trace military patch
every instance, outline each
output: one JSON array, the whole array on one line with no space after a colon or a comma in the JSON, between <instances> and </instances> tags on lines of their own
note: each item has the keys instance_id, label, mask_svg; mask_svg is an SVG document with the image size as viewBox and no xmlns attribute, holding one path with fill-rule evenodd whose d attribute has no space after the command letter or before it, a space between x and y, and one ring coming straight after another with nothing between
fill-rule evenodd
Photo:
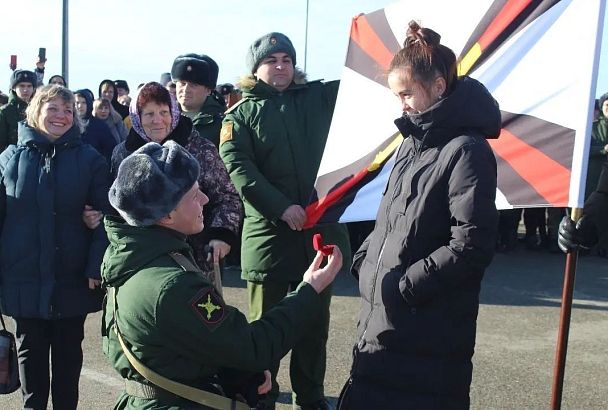
<instances>
[{"instance_id":1,"label":"military patch","mask_svg":"<svg viewBox=\"0 0 608 410\"><path fill-rule=\"evenodd\" d=\"M232 140L233 122L227 122L223 123L220 135L220 146L225 142L231 140Z\"/></svg>"},{"instance_id":2,"label":"military patch","mask_svg":"<svg viewBox=\"0 0 608 410\"><path fill-rule=\"evenodd\" d=\"M225 319L226 311L224 302L214 289L210 287L211 288L206 288L197 293L195 297L191 299L190 304L195 313L210 330L213 330Z\"/></svg>"}]
</instances>

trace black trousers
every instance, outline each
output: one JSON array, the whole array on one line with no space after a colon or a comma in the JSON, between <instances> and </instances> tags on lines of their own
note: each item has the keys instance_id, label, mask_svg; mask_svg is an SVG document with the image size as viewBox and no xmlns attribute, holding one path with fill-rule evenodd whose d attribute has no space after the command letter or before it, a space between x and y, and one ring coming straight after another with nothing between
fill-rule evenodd
<instances>
[{"instance_id":1,"label":"black trousers","mask_svg":"<svg viewBox=\"0 0 608 410\"><path fill-rule=\"evenodd\" d=\"M78 384L83 361L82 344L84 336L84 325L86 315L71 318L51 320L15 318L17 346L18 350L21 387L23 398L24 409L41 410L46 410L50 388L52 395L53 410L76 410L78 402ZM52 381L50 376L49 361L49 351L52 371Z\"/></svg>"}]
</instances>

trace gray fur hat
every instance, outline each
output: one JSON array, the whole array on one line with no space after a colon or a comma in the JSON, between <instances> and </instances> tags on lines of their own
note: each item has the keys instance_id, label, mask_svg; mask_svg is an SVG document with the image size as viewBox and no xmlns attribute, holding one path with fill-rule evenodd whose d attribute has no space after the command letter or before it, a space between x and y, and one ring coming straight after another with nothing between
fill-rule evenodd
<instances>
[{"instance_id":1,"label":"gray fur hat","mask_svg":"<svg viewBox=\"0 0 608 410\"><path fill-rule=\"evenodd\" d=\"M261 61L268 56L274 53L281 52L288 54L291 58L294 66L296 65L296 52L290 39L282 33L275 32L271 32L259 38L253 42L249 48L247 55L247 66L252 74L256 71Z\"/></svg>"},{"instance_id":2,"label":"gray fur hat","mask_svg":"<svg viewBox=\"0 0 608 410\"><path fill-rule=\"evenodd\" d=\"M120 164L116 179L109 190L109 200L112 206L116 209L129 225L136 226L148 226L154 224L174 210L181 199L192 187L198 178L200 170L198 161L184 148L175 142L170 140L161 145L152 141L146 144L131 154Z\"/></svg>"},{"instance_id":3,"label":"gray fur hat","mask_svg":"<svg viewBox=\"0 0 608 410\"><path fill-rule=\"evenodd\" d=\"M15 89L16 85L20 83L31 83L34 89L37 87L37 78L35 73L31 71L18 69L12 73L10 80L10 88L11 90Z\"/></svg>"}]
</instances>

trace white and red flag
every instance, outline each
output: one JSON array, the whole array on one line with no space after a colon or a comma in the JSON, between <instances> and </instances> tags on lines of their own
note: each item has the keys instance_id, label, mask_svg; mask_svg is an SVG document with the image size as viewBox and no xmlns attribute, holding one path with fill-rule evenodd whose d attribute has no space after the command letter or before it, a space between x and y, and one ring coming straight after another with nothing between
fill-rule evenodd
<instances>
[{"instance_id":1,"label":"white and red flag","mask_svg":"<svg viewBox=\"0 0 608 410\"><path fill-rule=\"evenodd\" d=\"M567 0L555 1L497 0L421 1L405 0L353 19L348 50L332 124L310 204L306 207L308 226L333 221L345 222L374 219L392 163L392 155L403 139L397 132L392 120L401 115L399 102L387 87L387 70L392 57L401 47L409 20L413 19L441 34L443 43L458 54L460 75L468 75L481 81L500 104L503 122L501 136L496 140L489 140L497 159L498 167L497 207L501 209L537 206L549 207L582 206L604 12L605 0Z\"/></svg>"}]
</instances>

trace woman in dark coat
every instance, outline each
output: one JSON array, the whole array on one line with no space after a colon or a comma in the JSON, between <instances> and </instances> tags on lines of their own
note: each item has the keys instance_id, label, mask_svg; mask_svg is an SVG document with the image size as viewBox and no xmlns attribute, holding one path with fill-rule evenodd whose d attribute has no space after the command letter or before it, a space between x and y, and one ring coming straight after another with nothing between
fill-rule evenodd
<instances>
[{"instance_id":1,"label":"woman in dark coat","mask_svg":"<svg viewBox=\"0 0 608 410\"><path fill-rule=\"evenodd\" d=\"M93 116L93 105L92 92L87 89L82 89L74 92L76 100L76 108L83 130L81 137L84 142L92 146L110 163L113 150L117 143L108 125L103 121Z\"/></svg>"},{"instance_id":2,"label":"woman in dark coat","mask_svg":"<svg viewBox=\"0 0 608 410\"><path fill-rule=\"evenodd\" d=\"M481 278L493 255L498 219L495 204L497 178L495 157L486 139L499 136L501 121L498 105L483 85L471 78L457 78L455 54L440 43L440 36L432 30L422 28L415 22L410 22L404 48L395 55L389 68L388 85L401 102L403 113L395 122L404 139L399 149L377 216L376 226L354 257L353 273L358 276L362 300L358 326L359 340L355 347L351 373L340 403L342 409L464 409L468 408Z\"/></svg>"},{"instance_id":3,"label":"woman in dark coat","mask_svg":"<svg viewBox=\"0 0 608 410\"><path fill-rule=\"evenodd\" d=\"M39 89L26 110L27 119L19 124L18 145L12 145L0 155L0 296L3 313L14 318L17 339L24 408L46 409L50 388L54 409L76 409L78 401L78 384L83 358L81 345L86 315L101 309L100 267L107 240L102 226L92 230L86 227L80 216L86 204L106 212L108 208L109 171L106 161L95 149L80 140L80 126L75 111L74 95L63 86L49 85ZM52 385L49 373L49 350L52 366Z\"/></svg>"},{"instance_id":4,"label":"woman in dark coat","mask_svg":"<svg viewBox=\"0 0 608 410\"><path fill-rule=\"evenodd\" d=\"M126 106L118 102L118 92L116 87L114 81L107 79L101 82L99 86L98 95L99 98L104 98L110 101L114 109L120 114L123 119L129 116L129 108Z\"/></svg>"}]
</instances>

